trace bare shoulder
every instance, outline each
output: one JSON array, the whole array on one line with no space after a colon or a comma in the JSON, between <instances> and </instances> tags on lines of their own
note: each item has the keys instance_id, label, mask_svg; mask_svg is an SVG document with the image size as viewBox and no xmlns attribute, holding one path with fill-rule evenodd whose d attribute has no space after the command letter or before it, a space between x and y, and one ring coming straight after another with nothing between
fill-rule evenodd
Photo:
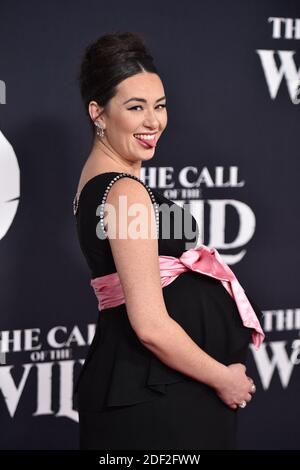
<instances>
[{"instance_id":1,"label":"bare shoulder","mask_svg":"<svg viewBox=\"0 0 300 470\"><path fill-rule=\"evenodd\" d=\"M109 207L113 207L116 218L123 221L123 226L118 228L123 230L126 229L128 238L129 238L135 223L140 225L143 231L143 235L145 238L145 230L147 230L148 237L155 237L156 226L154 208L153 206L154 198L150 189L141 180L137 180L131 177L122 176L118 179L113 180L111 185L107 189L107 194L105 198L105 210L109 210ZM124 227L124 220L125 218L126 227ZM136 233L135 238L139 235Z\"/></svg>"},{"instance_id":2,"label":"bare shoulder","mask_svg":"<svg viewBox=\"0 0 300 470\"><path fill-rule=\"evenodd\" d=\"M125 195L132 198L144 199L145 201L149 199L148 191L146 187L142 182L135 179L129 176L124 175L115 181L110 190L108 194L107 202L109 197L111 202L117 197L121 195Z\"/></svg>"}]
</instances>

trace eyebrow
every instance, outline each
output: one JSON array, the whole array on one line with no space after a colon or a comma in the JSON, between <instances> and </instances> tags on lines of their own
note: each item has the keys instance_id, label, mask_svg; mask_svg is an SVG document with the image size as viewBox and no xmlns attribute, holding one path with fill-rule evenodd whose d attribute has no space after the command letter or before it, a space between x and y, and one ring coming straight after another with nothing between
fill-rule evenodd
<instances>
[{"instance_id":1,"label":"eyebrow","mask_svg":"<svg viewBox=\"0 0 300 470\"><path fill-rule=\"evenodd\" d=\"M123 103L124 105L129 102L132 101L146 102L144 103L148 102L145 99L136 97L133 97L129 99ZM166 99L166 96L164 96L160 98L155 101L155 103L156 103L164 99Z\"/></svg>"}]
</instances>

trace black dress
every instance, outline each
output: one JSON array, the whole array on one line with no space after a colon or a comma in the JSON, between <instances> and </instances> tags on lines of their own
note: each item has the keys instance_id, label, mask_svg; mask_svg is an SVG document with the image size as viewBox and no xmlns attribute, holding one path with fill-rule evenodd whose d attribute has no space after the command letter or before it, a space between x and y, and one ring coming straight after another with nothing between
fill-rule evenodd
<instances>
[{"instance_id":1,"label":"black dress","mask_svg":"<svg viewBox=\"0 0 300 470\"><path fill-rule=\"evenodd\" d=\"M219 399L213 389L174 369L161 362L155 355L140 342L127 317L126 304L99 311L95 336L90 347L75 388L79 417L80 449L140 449L172 450L189 449L235 449L235 441L237 412L230 409ZM191 271L183 273L162 290L168 314L179 323L193 340L210 355L225 365L238 362L245 363L252 330L243 326L235 302L219 280ZM96 226L99 221L96 211L110 182L121 172L108 172L97 175L86 183L75 206L78 236L81 248L91 271L91 278L114 273L116 269L108 239L100 239L96 233ZM179 256L187 250L185 237L175 239L173 229L168 240L162 237L162 209L159 220L159 255ZM187 210L168 199L158 190L151 190L161 208L166 204L180 211ZM188 210L187 215L192 218L193 229L198 232L197 222ZM252 303L253 308L261 315L256 305ZM193 242L196 247L197 234ZM121 177L130 177L127 173Z\"/></svg>"}]
</instances>

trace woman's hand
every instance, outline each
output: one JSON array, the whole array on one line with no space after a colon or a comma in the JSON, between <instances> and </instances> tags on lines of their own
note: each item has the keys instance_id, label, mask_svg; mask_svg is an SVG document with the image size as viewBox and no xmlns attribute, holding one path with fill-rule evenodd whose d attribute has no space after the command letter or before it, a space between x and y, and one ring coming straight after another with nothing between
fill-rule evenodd
<instances>
[{"instance_id":1,"label":"woman's hand","mask_svg":"<svg viewBox=\"0 0 300 470\"><path fill-rule=\"evenodd\" d=\"M255 392L255 387L254 383L252 379L246 375L246 366L240 363L230 364L232 365L227 366L228 373L222 385L216 389L216 393L223 402L232 409L235 409L242 404L246 407L245 402L248 403L252 398L252 396Z\"/></svg>"}]
</instances>

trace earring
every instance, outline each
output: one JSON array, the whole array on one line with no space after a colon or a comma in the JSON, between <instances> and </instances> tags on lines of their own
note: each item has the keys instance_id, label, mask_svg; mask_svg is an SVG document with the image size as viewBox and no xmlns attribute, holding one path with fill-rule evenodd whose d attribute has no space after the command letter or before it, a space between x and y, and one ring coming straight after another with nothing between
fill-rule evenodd
<instances>
[{"instance_id":1,"label":"earring","mask_svg":"<svg viewBox=\"0 0 300 470\"><path fill-rule=\"evenodd\" d=\"M98 137L103 138L104 136L104 130L98 122L97 121L94 123L97 128L97 131L96 132Z\"/></svg>"}]
</instances>

